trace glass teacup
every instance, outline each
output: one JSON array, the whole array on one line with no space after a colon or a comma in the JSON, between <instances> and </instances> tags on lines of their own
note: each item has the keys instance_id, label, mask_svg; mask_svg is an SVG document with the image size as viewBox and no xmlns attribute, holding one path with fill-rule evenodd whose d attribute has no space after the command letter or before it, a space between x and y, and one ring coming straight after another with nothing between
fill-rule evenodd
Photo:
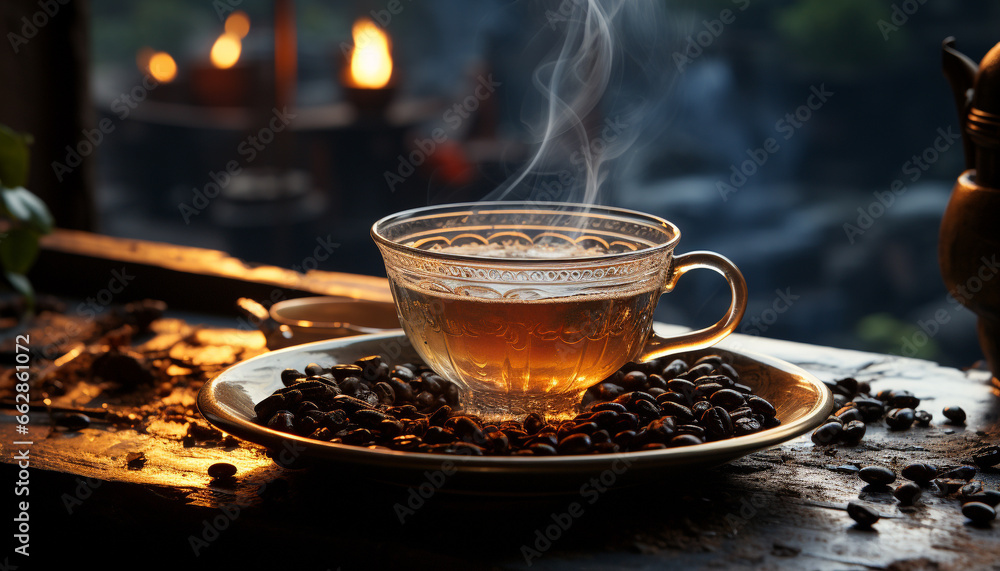
<instances>
[{"instance_id":1,"label":"glass teacup","mask_svg":"<svg viewBox=\"0 0 1000 571\"><path fill-rule=\"evenodd\" d=\"M460 387L465 410L489 420L520 418L533 411L551 418L567 418L576 413L583 392L628 362L655 359L672 353L707 347L721 340L737 326L746 308L746 284L739 270L727 258L711 252L672 253L681 235L675 225L659 217L623 209L578 204L521 202L482 202L419 208L394 214L375 222L371 233L382 253L400 321L411 344L430 367ZM712 269L726 278L733 298L724 318L708 328L667 338L652 333L653 313L661 294L671 291L681 275L695 268Z\"/></svg>"}]
</instances>

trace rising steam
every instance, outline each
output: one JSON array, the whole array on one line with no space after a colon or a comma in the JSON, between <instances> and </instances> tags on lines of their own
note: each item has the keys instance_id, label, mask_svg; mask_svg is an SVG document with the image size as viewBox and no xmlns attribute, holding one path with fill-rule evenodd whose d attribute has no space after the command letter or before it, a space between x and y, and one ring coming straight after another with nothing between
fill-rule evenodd
<instances>
[{"instance_id":1,"label":"rising steam","mask_svg":"<svg viewBox=\"0 0 1000 571\"><path fill-rule=\"evenodd\" d=\"M562 41L549 59L538 66L533 76L533 84L541 98L541 122L534 130L536 150L532 157L486 198L491 201L512 198L545 201L599 203L601 186L608 180L616 159L628 151L644 128L643 119L668 73L665 56L657 36L663 31L661 11L653 0L563 0L557 11L546 11L548 24L562 35Z\"/></svg>"}]
</instances>

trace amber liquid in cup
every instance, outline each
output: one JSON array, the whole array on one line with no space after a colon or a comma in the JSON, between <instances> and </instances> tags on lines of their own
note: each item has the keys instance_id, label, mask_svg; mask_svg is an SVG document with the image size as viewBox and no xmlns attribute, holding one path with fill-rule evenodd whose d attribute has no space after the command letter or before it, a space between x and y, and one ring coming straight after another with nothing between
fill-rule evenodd
<instances>
[{"instance_id":1,"label":"amber liquid in cup","mask_svg":"<svg viewBox=\"0 0 1000 571\"><path fill-rule=\"evenodd\" d=\"M745 309L747 286L735 265L711 251L673 255L680 231L666 220L638 212L589 205L515 202L485 202L420 208L391 215L375 223L371 233L382 254L400 321L411 344L430 367L461 388L464 411L492 421L538 412L550 418L572 418L587 387L603 380L629 360L645 360L711 345L733 331ZM652 315L661 295L672 290L680 276L693 269L711 269L727 279L733 298L726 315L712 327L666 338L652 334Z\"/></svg>"},{"instance_id":2,"label":"amber liquid in cup","mask_svg":"<svg viewBox=\"0 0 1000 571\"><path fill-rule=\"evenodd\" d=\"M394 285L393 292L406 334L429 366L447 378L463 378L483 406L490 408L561 411L572 409L583 390L605 378L638 353L647 338L659 289L545 299L483 299Z\"/></svg>"}]
</instances>

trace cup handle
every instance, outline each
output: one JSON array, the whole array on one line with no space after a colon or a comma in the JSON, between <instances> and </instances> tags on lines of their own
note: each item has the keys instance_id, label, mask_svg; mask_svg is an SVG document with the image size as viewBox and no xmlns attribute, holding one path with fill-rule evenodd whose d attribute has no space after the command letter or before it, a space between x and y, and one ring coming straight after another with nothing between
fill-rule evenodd
<instances>
[{"instance_id":1,"label":"cup handle","mask_svg":"<svg viewBox=\"0 0 1000 571\"><path fill-rule=\"evenodd\" d=\"M660 294L671 292L676 285L680 277L687 272L694 269L710 269L723 276L729 284L732 298L729 308L725 316L712 326L699 330L668 338L661 337L652 332L646 345L636 361L644 361L659 358L671 353L693 350L708 347L720 341L735 329L745 312L747 300L747 286L742 274L730 260L714 252L702 251L696 251L675 257L669 276Z\"/></svg>"}]
</instances>

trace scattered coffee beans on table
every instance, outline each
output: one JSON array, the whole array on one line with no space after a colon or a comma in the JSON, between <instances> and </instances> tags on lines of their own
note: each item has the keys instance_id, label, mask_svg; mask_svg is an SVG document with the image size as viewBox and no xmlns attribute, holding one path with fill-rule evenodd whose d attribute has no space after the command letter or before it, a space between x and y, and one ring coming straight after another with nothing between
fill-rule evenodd
<instances>
[{"instance_id":1,"label":"scattered coffee beans on table","mask_svg":"<svg viewBox=\"0 0 1000 571\"><path fill-rule=\"evenodd\" d=\"M690 364L680 359L630 363L586 392L581 403L582 412L571 420L549 421L534 412L521 419L492 423L461 412L458 387L422 364L408 363L391 366L378 356L365 357L352 364L337 364L327 367L310 362L302 372L290 368L281 372L282 387L256 405L256 422L272 429L329 442L406 451L474 455L510 455L527 456L570 455L650 450L687 446L751 434L779 425L774 406L740 382L739 373L719 355L707 355ZM851 436L860 438L856 426Z\"/></svg>"}]
</instances>

